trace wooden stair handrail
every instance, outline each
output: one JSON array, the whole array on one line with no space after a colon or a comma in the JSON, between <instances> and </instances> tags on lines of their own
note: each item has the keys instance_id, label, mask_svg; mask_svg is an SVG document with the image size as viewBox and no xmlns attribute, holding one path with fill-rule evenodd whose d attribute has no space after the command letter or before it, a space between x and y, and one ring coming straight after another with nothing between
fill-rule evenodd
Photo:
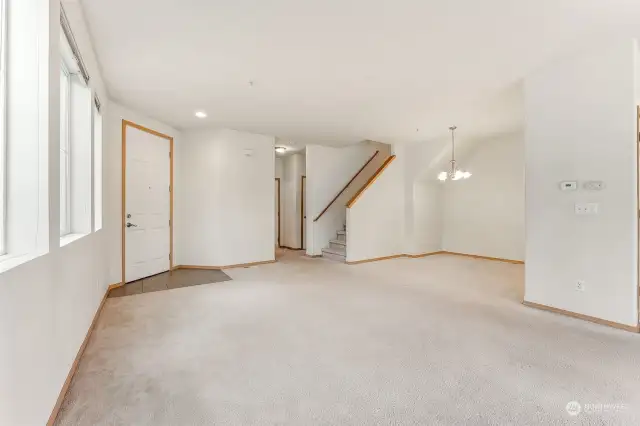
<instances>
[{"instance_id":1,"label":"wooden stair handrail","mask_svg":"<svg viewBox=\"0 0 640 426\"><path fill-rule=\"evenodd\" d=\"M351 208L365 191L371 186L389 165L396 157L394 154L385 160L385 161L371 178L367 182L352 198L346 205L347 208Z\"/></svg>"},{"instance_id":2,"label":"wooden stair handrail","mask_svg":"<svg viewBox=\"0 0 640 426\"><path fill-rule=\"evenodd\" d=\"M347 188L358 176L371 162L378 155L380 151L378 149L352 178L322 211L314 220L316 223L324 214L342 194Z\"/></svg>"}]
</instances>

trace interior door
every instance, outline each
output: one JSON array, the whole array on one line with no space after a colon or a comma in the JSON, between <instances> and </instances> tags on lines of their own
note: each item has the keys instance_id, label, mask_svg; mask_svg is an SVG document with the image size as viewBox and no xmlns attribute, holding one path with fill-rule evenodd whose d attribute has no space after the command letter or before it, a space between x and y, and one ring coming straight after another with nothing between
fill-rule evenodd
<instances>
[{"instance_id":1,"label":"interior door","mask_svg":"<svg viewBox=\"0 0 640 426\"><path fill-rule=\"evenodd\" d=\"M301 181L301 202L302 204L301 209L301 248L306 250L306 190L306 176L302 176Z\"/></svg>"},{"instance_id":2,"label":"interior door","mask_svg":"<svg viewBox=\"0 0 640 426\"><path fill-rule=\"evenodd\" d=\"M170 190L171 144L170 140L131 126L126 126L125 148L126 152L125 231L125 281L129 282L170 270L170 198Z\"/></svg>"},{"instance_id":3,"label":"interior door","mask_svg":"<svg viewBox=\"0 0 640 426\"><path fill-rule=\"evenodd\" d=\"M275 244L276 248L281 246L280 235L280 178L275 178Z\"/></svg>"}]
</instances>

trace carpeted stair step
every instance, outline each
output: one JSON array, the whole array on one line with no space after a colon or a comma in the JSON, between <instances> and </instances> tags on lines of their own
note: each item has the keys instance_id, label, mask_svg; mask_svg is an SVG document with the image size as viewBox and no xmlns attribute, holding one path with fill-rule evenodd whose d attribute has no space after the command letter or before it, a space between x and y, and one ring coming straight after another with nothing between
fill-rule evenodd
<instances>
[{"instance_id":1,"label":"carpeted stair step","mask_svg":"<svg viewBox=\"0 0 640 426\"><path fill-rule=\"evenodd\" d=\"M330 240L329 244L329 248L334 249L338 249L345 250L346 248L346 241L342 240Z\"/></svg>"},{"instance_id":2,"label":"carpeted stair step","mask_svg":"<svg viewBox=\"0 0 640 426\"><path fill-rule=\"evenodd\" d=\"M346 247L342 248L326 248L322 249L322 256L328 259L340 262L346 262Z\"/></svg>"}]
</instances>

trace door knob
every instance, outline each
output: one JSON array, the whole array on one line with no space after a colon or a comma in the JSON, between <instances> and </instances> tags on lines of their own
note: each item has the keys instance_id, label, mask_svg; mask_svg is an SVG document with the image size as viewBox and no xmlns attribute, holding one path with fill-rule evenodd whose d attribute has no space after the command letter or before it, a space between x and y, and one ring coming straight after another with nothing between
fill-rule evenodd
<instances>
[{"instance_id":1,"label":"door knob","mask_svg":"<svg viewBox=\"0 0 640 426\"><path fill-rule=\"evenodd\" d=\"M137 227L138 226L129 222L127 222L126 225L127 228L133 227Z\"/></svg>"}]
</instances>

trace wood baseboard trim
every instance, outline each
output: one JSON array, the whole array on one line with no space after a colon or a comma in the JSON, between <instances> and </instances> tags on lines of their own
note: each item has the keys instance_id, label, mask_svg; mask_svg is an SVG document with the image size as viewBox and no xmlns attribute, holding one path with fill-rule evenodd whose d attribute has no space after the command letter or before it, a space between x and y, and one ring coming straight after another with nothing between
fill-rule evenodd
<instances>
[{"instance_id":1,"label":"wood baseboard trim","mask_svg":"<svg viewBox=\"0 0 640 426\"><path fill-rule=\"evenodd\" d=\"M368 259L358 260L360 261L345 262L349 265L354 265L364 263L374 262L387 260L406 257L407 258L421 258L429 256L441 254L446 253L442 251L438 251L436 252L432 252L417 254L403 254L383 257Z\"/></svg>"},{"instance_id":2,"label":"wood baseboard trim","mask_svg":"<svg viewBox=\"0 0 640 426\"><path fill-rule=\"evenodd\" d=\"M452 255L468 257L477 259L497 261L508 263L517 264L524 264L524 261L493 257L476 255L470 254L460 253L456 252L442 251L441 254L448 254Z\"/></svg>"},{"instance_id":3,"label":"wood baseboard trim","mask_svg":"<svg viewBox=\"0 0 640 426\"><path fill-rule=\"evenodd\" d=\"M557 308L532 302L525 301L521 302L525 306L558 314L559 314L590 322L631 332L638 333L640 332L640 326L631 326L602 319Z\"/></svg>"},{"instance_id":4,"label":"wood baseboard trim","mask_svg":"<svg viewBox=\"0 0 640 426\"><path fill-rule=\"evenodd\" d=\"M349 265L353 265L365 263L374 262L393 259L400 258L408 256L404 254L398 254L400 255L395 255L376 258L359 260L357 261L350 261L344 262Z\"/></svg>"},{"instance_id":5,"label":"wood baseboard trim","mask_svg":"<svg viewBox=\"0 0 640 426\"><path fill-rule=\"evenodd\" d=\"M174 267L174 270L179 269L191 269L214 270L218 270L248 267L266 264L275 263L278 261L276 260L267 260L269 261L264 261L248 263L220 266L195 265L178 265Z\"/></svg>"},{"instance_id":6,"label":"wood baseboard trim","mask_svg":"<svg viewBox=\"0 0 640 426\"><path fill-rule=\"evenodd\" d=\"M121 282L117 283L115 283L108 286L108 291L110 291L117 288L122 287L124 284Z\"/></svg>"},{"instance_id":7,"label":"wood baseboard trim","mask_svg":"<svg viewBox=\"0 0 640 426\"><path fill-rule=\"evenodd\" d=\"M222 267L215 266L195 265L176 265L172 270L189 269L212 270L220 270L221 268Z\"/></svg>"},{"instance_id":8,"label":"wood baseboard trim","mask_svg":"<svg viewBox=\"0 0 640 426\"><path fill-rule=\"evenodd\" d=\"M285 249L296 251L301 251L306 249L300 248L295 248L287 246L280 246L280 248Z\"/></svg>"},{"instance_id":9,"label":"wood baseboard trim","mask_svg":"<svg viewBox=\"0 0 640 426\"><path fill-rule=\"evenodd\" d=\"M50 426L54 425L65 397L69 389L71 383L76 372L87 345L93 332L108 296L111 285L106 292L96 312L82 344L78 351L70 370L59 394L58 398L46 425ZM117 286L121 286L122 284L118 282Z\"/></svg>"},{"instance_id":10,"label":"wood baseboard trim","mask_svg":"<svg viewBox=\"0 0 640 426\"><path fill-rule=\"evenodd\" d=\"M435 251L437 252L432 252L417 254L406 254L405 256L409 258L421 258L435 255L447 253L443 251Z\"/></svg>"},{"instance_id":11,"label":"wood baseboard trim","mask_svg":"<svg viewBox=\"0 0 640 426\"><path fill-rule=\"evenodd\" d=\"M409 258L421 258L434 255L447 254L467 257L484 260L498 261L503 262L514 264L524 264L523 261L500 258L491 257L467 254L454 252L442 251L435 251L437 252L432 252L417 254L405 254L382 257L369 259L357 260L359 261L346 262L346 264L351 265L380 261L404 257Z\"/></svg>"}]
</instances>

